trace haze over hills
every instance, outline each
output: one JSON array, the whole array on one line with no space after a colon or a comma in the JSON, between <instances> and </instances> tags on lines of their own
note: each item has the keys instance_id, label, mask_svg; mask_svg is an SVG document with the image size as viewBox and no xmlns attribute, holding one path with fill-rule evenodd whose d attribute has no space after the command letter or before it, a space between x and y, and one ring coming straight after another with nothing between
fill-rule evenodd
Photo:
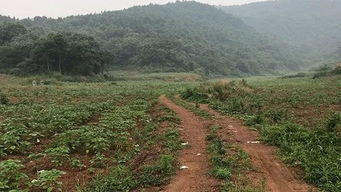
<instances>
[{"instance_id":1,"label":"haze over hills","mask_svg":"<svg viewBox=\"0 0 341 192\"><path fill-rule=\"evenodd\" d=\"M111 55L112 59L110 65L115 67L141 69L152 71L189 71L227 75L264 74L276 73L280 71L286 71L298 68L298 63L288 50L282 50L274 45L265 37L259 34L239 19L225 13L215 7L194 2L178 2L165 5L152 5L132 8L122 11L107 12L100 14L68 17L64 19L50 19L43 17L37 17L32 20L25 19L18 21L35 33L62 32L70 32L83 33L93 36Z\"/></svg>"},{"instance_id":2,"label":"haze over hills","mask_svg":"<svg viewBox=\"0 0 341 192\"><path fill-rule=\"evenodd\" d=\"M263 34L281 41L289 45L303 56L307 58L314 58L315 61L322 61L330 58L341 44L341 1L337 0L277 0L273 1L261 2L238 6L232 6L220 7L225 11L241 19L247 24Z\"/></svg>"},{"instance_id":3,"label":"haze over hills","mask_svg":"<svg viewBox=\"0 0 341 192\"><path fill-rule=\"evenodd\" d=\"M258 3L241 6L223 7L224 11L215 7L195 2L179 2L162 5L139 6L120 11L115 11L79 16L73 16L57 19L42 17L36 17L32 19L16 20L6 17L0 17L0 22L18 22L26 27L31 35L25 34L25 38L30 38L30 42L35 42L50 33L61 33L68 32L84 34L94 37L99 44L108 54L107 59L109 67L115 69L131 69L152 72L158 71L167 72L194 72L208 75L212 74L236 76L245 75L276 74L304 69L320 61L322 57L336 51L336 43L328 39L331 33L338 37L335 29L331 29L331 25L336 25L339 21L334 20L325 27L327 31L319 40L313 41L314 36L306 33L303 29L290 36L291 31L295 29L296 25L285 22L288 5L287 1ZM277 23L267 26L266 14L273 16ZM16 42L17 37L5 46L15 46L16 51L21 49ZM279 11L276 17L276 6L284 6L283 11ZM287 32L276 26L282 24L288 28ZM290 2L291 6L305 4L301 1L298 3ZM5 66L17 67L17 63L12 63ZM7 60L1 60L1 48L0 50L0 65ZM260 14L263 9L269 10L268 13ZM28 57L31 55L28 51L22 58ZM328 18L320 18L324 23ZM297 18L288 16L288 20ZM231 12L234 16L226 13ZM250 11L255 7L255 11ZM31 47L36 46L32 43ZM328 47L324 42L328 43Z\"/></svg>"}]
</instances>

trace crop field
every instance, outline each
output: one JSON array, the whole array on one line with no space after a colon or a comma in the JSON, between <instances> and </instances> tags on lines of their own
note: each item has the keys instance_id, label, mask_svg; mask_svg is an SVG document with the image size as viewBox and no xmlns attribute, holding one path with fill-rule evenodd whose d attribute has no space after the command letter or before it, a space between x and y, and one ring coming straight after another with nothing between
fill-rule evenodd
<instances>
[{"instance_id":1,"label":"crop field","mask_svg":"<svg viewBox=\"0 0 341 192\"><path fill-rule=\"evenodd\" d=\"M4 76L1 83L0 128L1 133L0 138L0 191L14 190L19 191L70 191L74 190L95 191L103 191L107 186L106 191L125 191L132 188L159 185L165 182L174 170L174 155L179 147L176 126L178 122L174 114L166 108L156 103L159 95L177 91L184 86L177 83L166 84L146 82L142 83L133 82L127 83L61 83L32 86L31 79L22 79ZM112 177L118 177L116 183L108 183L100 189L95 182L103 182L103 178L98 177L102 174L108 174ZM125 174L125 181L121 180L121 174ZM160 123L163 130L158 130Z\"/></svg>"},{"instance_id":2,"label":"crop field","mask_svg":"<svg viewBox=\"0 0 341 192\"><path fill-rule=\"evenodd\" d=\"M318 79L302 78L279 79L275 78L251 78L244 80L233 81L228 79L215 82L173 80L166 79L155 81L123 81L90 83L66 82L51 80L41 84L37 76L38 85L32 86L32 78L23 78L0 75L0 191L23 192L38 191L82 191L86 192L107 191L158 191L171 182L177 173L180 165L178 158L180 152L184 148L179 126L182 120L175 112L159 101L160 95L166 95L178 105L183 106L205 121L212 121L212 116L205 111L197 109L199 104L208 104L213 109L224 115L242 119L249 128L259 132L264 142L278 147L278 154L284 162L292 166L305 181L325 191L341 191L341 139L341 80L339 76ZM214 163L210 165L222 191L229 191L226 186L236 185L234 177L236 173L231 165L246 159L247 168L240 166L237 170L252 170L247 153L231 143L226 143L219 136L218 131L225 128L210 124L207 129L208 144L207 151L208 159ZM223 163L230 149L239 151L235 160ZM243 191L237 185L234 191Z\"/></svg>"},{"instance_id":3,"label":"crop field","mask_svg":"<svg viewBox=\"0 0 341 192\"><path fill-rule=\"evenodd\" d=\"M2 0L0 8L0 192L341 192L341 0L265 0L205 1L201 0L87 1L40 1L34 0L18 1Z\"/></svg>"}]
</instances>

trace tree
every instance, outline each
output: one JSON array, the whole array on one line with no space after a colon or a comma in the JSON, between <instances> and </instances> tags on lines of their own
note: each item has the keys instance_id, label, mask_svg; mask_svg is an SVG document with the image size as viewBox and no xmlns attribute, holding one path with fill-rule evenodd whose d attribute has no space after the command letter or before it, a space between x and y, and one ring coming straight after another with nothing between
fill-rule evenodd
<instances>
[{"instance_id":1,"label":"tree","mask_svg":"<svg viewBox=\"0 0 341 192\"><path fill-rule=\"evenodd\" d=\"M44 37L40 38L35 44L33 52L34 62L40 63L42 67L43 65L44 67L43 63L45 63L46 68L43 67L39 70L44 71L45 71L49 73L53 71L57 71L62 74L63 74L63 60L66 54L67 44L63 35L64 34L58 33L51 33Z\"/></svg>"},{"instance_id":2,"label":"tree","mask_svg":"<svg viewBox=\"0 0 341 192\"><path fill-rule=\"evenodd\" d=\"M5 44L6 43L10 42L13 38L22 34L24 34L28 31L26 29L23 25L16 23L10 23L6 22L1 25L0 26L0 46Z\"/></svg>"},{"instance_id":3,"label":"tree","mask_svg":"<svg viewBox=\"0 0 341 192\"><path fill-rule=\"evenodd\" d=\"M26 60L27 62L21 64L21 69L34 69L34 72L39 73L45 73L58 72L62 74L81 75L88 75L101 73L104 69L105 57L105 53L101 49L98 43L91 37L86 35L71 33L50 33L36 41L36 42L32 51L31 58Z\"/></svg>"}]
</instances>

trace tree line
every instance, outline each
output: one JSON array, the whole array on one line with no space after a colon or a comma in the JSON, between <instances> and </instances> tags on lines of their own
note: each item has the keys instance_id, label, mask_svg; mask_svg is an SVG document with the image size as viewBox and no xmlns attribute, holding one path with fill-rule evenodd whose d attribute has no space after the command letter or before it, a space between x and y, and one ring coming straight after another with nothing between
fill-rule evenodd
<instances>
[{"instance_id":1,"label":"tree line","mask_svg":"<svg viewBox=\"0 0 341 192\"><path fill-rule=\"evenodd\" d=\"M0 25L0 68L2 72L18 74L51 73L58 73L68 75L85 75L98 74L104 71L106 61L106 57L107 53L102 49L93 37L83 34L67 32L53 32L40 34L29 30L19 23L11 23L5 22Z\"/></svg>"}]
</instances>

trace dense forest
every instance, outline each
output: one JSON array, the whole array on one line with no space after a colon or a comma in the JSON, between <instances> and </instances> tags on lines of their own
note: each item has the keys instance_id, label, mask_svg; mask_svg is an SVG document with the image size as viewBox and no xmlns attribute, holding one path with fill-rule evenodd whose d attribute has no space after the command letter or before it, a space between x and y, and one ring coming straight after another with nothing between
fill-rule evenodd
<instances>
[{"instance_id":1,"label":"dense forest","mask_svg":"<svg viewBox=\"0 0 341 192\"><path fill-rule=\"evenodd\" d=\"M101 50L100 45L93 39L95 38L83 34L69 33L50 33L39 36L27 30L23 25L15 23L5 23L0 26L0 62L2 71L18 74L47 73L59 72L60 74L85 75L97 74L103 71L104 67L105 52Z\"/></svg>"},{"instance_id":2,"label":"dense forest","mask_svg":"<svg viewBox=\"0 0 341 192\"><path fill-rule=\"evenodd\" d=\"M179 2L162 5L139 6L124 10L54 19L45 17L38 17L20 20L0 15L0 68L2 72L19 73L47 73L58 72L64 74L74 74L87 75L100 73L105 69L129 69L151 72L193 72L206 75L225 75L234 76L272 74L308 69L313 65L324 61L325 57L332 58L337 57L337 43L341 38L339 31L341 20L337 20L337 8L326 11L327 7L334 3L336 8L339 4L329 0L324 3L318 1L314 2L281 0L273 2L257 3L240 6L224 7L219 8L195 2ZM316 4L326 5L319 8ZM317 18L322 22L313 22Z\"/></svg>"},{"instance_id":3,"label":"dense forest","mask_svg":"<svg viewBox=\"0 0 341 192\"><path fill-rule=\"evenodd\" d=\"M105 62L109 68L139 69L144 71L195 72L203 74L238 75L247 75L270 74L299 69L300 58L288 48L279 47L247 25L243 21L228 14L214 7L194 2L178 2L165 5L154 5L135 7L126 10L79 16L72 16L65 18L54 19L43 17L36 17L32 19L17 20L6 17L0 17L2 24L1 30L5 30L9 24L4 22L16 23L14 26L22 25L22 31L13 32L13 37L4 41L0 51L1 65L10 68L27 72L46 72L55 71L73 73L77 73L81 66L87 66L83 71L79 71L80 74L97 73L101 71ZM73 46L81 46L90 54L83 55L73 55ZM93 52L99 48L106 51ZM21 55L13 60L12 55ZM78 40L83 41L76 45ZM62 46L61 50L58 46Z\"/></svg>"},{"instance_id":4,"label":"dense forest","mask_svg":"<svg viewBox=\"0 0 341 192\"><path fill-rule=\"evenodd\" d=\"M338 46L341 44L341 11L341 1L337 0L277 0L273 1L260 2L239 6L235 6L219 7L228 13L240 18L248 25L252 27L262 34L282 42L292 47L296 52L300 54L302 58L307 58L313 61L310 65L315 64L315 61L324 61L329 59L334 56Z\"/></svg>"}]
</instances>

